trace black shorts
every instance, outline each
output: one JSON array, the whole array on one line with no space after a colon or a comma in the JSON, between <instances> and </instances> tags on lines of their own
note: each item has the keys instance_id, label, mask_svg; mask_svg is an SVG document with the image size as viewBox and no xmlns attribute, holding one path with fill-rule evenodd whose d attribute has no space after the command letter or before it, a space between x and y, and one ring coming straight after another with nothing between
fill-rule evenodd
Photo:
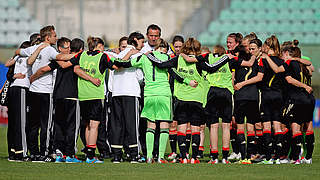
<instances>
[{"instance_id":1,"label":"black shorts","mask_svg":"<svg viewBox=\"0 0 320 180\"><path fill-rule=\"evenodd\" d=\"M101 99L93 99L95 100L90 100L80 101L80 108L82 119L83 121L87 122L91 120L98 121L102 121L103 119L103 100Z\"/></svg>"},{"instance_id":2,"label":"black shorts","mask_svg":"<svg viewBox=\"0 0 320 180\"><path fill-rule=\"evenodd\" d=\"M315 106L315 100L312 94L310 96L306 98L303 104L301 103L297 103L295 100L289 99L288 102L287 101L284 115L285 113L285 118L284 118L287 122L294 123L301 125L302 123L309 122L313 121L313 114Z\"/></svg>"},{"instance_id":3,"label":"black shorts","mask_svg":"<svg viewBox=\"0 0 320 180\"><path fill-rule=\"evenodd\" d=\"M281 119L283 107L284 105L282 93L278 91L270 90L266 90L261 92L261 105L260 110L261 118L262 122L266 122L275 121L281 122L282 118Z\"/></svg>"},{"instance_id":4,"label":"black shorts","mask_svg":"<svg viewBox=\"0 0 320 180\"><path fill-rule=\"evenodd\" d=\"M258 102L257 101L243 100L237 100L239 101L235 101L234 108L235 108L234 111L236 123L240 124L244 124L244 118L247 117L247 119L246 123L253 124L254 124L260 121L259 106Z\"/></svg>"},{"instance_id":5,"label":"black shorts","mask_svg":"<svg viewBox=\"0 0 320 180\"><path fill-rule=\"evenodd\" d=\"M200 126L204 122L206 121L206 117L204 112L204 108L203 108L201 103L192 101L182 101L177 99L175 103L176 103L176 108L175 106L174 114L175 120L177 120L179 125L187 123L189 123L194 126Z\"/></svg>"},{"instance_id":6,"label":"black shorts","mask_svg":"<svg viewBox=\"0 0 320 180\"><path fill-rule=\"evenodd\" d=\"M233 105L232 98L232 94L227 88L211 87L210 87L207 98L207 102L205 110L206 111L207 119L207 124L209 125L214 124L219 122L219 117L221 117L223 123L230 123L232 119L232 111Z\"/></svg>"},{"instance_id":7,"label":"black shorts","mask_svg":"<svg viewBox=\"0 0 320 180\"><path fill-rule=\"evenodd\" d=\"M177 98L174 96L172 96L172 111L175 112L175 111L177 104ZM175 116L174 115L176 114L173 113L173 120L176 121Z\"/></svg>"}]
</instances>

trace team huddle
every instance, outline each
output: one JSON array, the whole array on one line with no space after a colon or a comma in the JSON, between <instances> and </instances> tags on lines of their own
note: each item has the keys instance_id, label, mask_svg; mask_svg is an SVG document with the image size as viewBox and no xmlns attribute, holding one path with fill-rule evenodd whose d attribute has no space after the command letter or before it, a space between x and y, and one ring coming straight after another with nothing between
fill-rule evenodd
<instances>
[{"instance_id":1,"label":"team huddle","mask_svg":"<svg viewBox=\"0 0 320 180\"><path fill-rule=\"evenodd\" d=\"M77 158L77 141L79 134L84 147L81 151L85 153L85 163L103 163L104 159L112 157L112 163L121 163L125 159L133 163L185 163L198 164L204 153L205 128L209 127L210 151L210 164L222 163L227 164L233 162L241 164L279 164L286 163L299 164L304 163L311 164L315 140L312 123L315 100L312 94L311 77L314 69L309 57L302 56L297 40L280 43L274 34L263 42L253 32L243 37L241 33L230 33L227 38L227 51L222 45L215 45L211 51L196 39L191 37L186 40L180 35L175 35L171 45L161 38L161 28L154 24L147 27L146 37L138 31L120 39L118 48L105 50L105 43L101 38L88 36L86 51L84 41L78 38L71 40L65 37L57 38L54 26L47 26L30 36L30 41L23 42L13 58L7 61L6 65L9 69L6 80L11 84L8 93L8 132L7 136L9 161L55 162L78 163L83 162ZM222 127L222 160L219 160L219 127ZM166 148L168 139L172 152L165 158ZM96 148L100 155L96 158ZM233 150L230 154L230 142ZM303 158L303 150L307 154Z\"/></svg>"}]
</instances>

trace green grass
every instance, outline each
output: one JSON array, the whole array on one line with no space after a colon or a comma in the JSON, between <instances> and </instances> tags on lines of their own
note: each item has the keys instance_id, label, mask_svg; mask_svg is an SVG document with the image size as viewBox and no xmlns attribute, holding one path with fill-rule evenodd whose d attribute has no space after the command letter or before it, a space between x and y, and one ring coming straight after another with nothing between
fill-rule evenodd
<instances>
[{"instance_id":1,"label":"green grass","mask_svg":"<svg viewBox=\"0 0 320 180\"><path fill-rule=\"evenodd\" d=\"M244 165L232 164L226 165L220 164L214 165L210 165L204 162L200 164L193 165L189 164L131 164L127 162L117 164L113 164L107 159L104 164L87 164L83 163L79 164L67 164L63 163L59 164L52 163L12 162L7 162L6 128L0 126L0 179L86 179L158 179L212 179L267 179L320 179L320 140L320 129L315 129L316 142L312 165L292 165L288 164L276 165L259 165L255 164L251 165ZM208 140L206 140L206 144L208 144Z\"/></svg>"}]
</instances>

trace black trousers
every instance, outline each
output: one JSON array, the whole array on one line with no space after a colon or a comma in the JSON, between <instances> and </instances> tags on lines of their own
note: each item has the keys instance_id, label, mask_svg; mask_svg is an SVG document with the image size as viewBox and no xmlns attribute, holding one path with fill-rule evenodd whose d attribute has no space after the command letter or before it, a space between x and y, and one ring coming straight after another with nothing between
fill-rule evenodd
<instances>
[{"instance_id":1,"label":"black trousers","mask_svg":"<svg viewBox=\"0 0 320 180\"><path fill-rule=\"evenodd\" d=\"M27 114L27 97L28 89L22 87L14 86L9 88L8 95L8 126L7 135L8 149L9 157L16 156L21 158L27 156L26 126Z\"/></svg>"},{"instance_id":2,"label":"black trousers","mask_svg":"<svg viewBox=\"0 0 320 180\"><path fill-rule=\"evenodd\" d=\"M80 109L79 102L78 100L64 99L57 99L59 100L55 100L55 116L54 123L55 121L54 139L53 143L55 148L55 150L60 150L64 154L68 156L76 155L75 154L77 150L76 147L76 143L78 135L80 123Z\"/></svg>"},{"instance_id":3,"label":"black trousers","mask_svg":"<svg viewBox=\"0 0 320 180\"><path fill-rule=\"evenodd\" d=\"M97 142L96 144L100 154L103 153L109 154L111 151L110 142L109 144L110 130L111 130L110 126L111 112L112 94L108 92L105 99L104 103L103 114L103 118L99 125L98 129L98 133Z\"/></svg>"},{"instance_id":4,"label":"black trousers","mask_svg":"<svg viewBox=\"0 0 320 180\"><path fill-rule=\"evenodd\" d=\"M28 139L28 148L30 152L31 155L40 155L44 156L49 154L50 132L51 134L52 128L52 115L53 107L52 98L50 93L42 93L30 92L30 118L27 120L29 128ZM39 149L38 144L39 128L41 129L40 134L40 152Z\"/></svg>"},{"instance_id":5,"label":"black trousers","mask_svg":"<svg viewBox=\"0 0 320 180\"><path fill-rule=\"evenodd\" d=\"M138 154L138 142L139 144L138 138L139 134L138 130L139 124L139 102L138 97L130 96L114 96L112 100L112 110L111 108L112 113L111 124L111 147L113 152L115 156L120 156L123 146L125 139L129 147L131 157L136 157Z\"/></svg>"}]
</instances>

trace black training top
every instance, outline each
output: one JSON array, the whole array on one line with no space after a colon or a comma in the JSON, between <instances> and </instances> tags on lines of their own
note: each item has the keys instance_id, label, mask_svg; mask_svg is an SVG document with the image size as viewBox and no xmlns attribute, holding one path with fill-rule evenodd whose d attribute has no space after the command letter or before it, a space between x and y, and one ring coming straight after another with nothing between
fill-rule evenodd
<instances>
[{"instance_id":1,"label":"black training top","mask_svg":"<svg viewBox=\"0 0 320 180\"><path fill-rule=\"evenodd\" d=\"M272 69L268 63L266 59L260 59L259 63L259 66L263 67L263 71L264 75L262 82L260 83L261 87L260 87L262 91L271 90L282 92L285 88L284 73L275 73ZM285 62L281 59L275 56L270 56L270 57L277 66L281 66L281 65L285 66Z\"/></svg>"},{"instance_id":2,"label":"black training top","mask_svg":"<svg viewBox=\"0 0 320 180\"><path fill-rule=\"evenodd\" d=\"M69 67L64 69L65 68L60 67L56 61L51 61L51 62L48 66L53 70L57 69L57 73L54 87L53 94L53 99L59 99L72 98L76 98L78 97L77 78L78 76L74 73L73 68L73 66Z\"/></svg>"},{"instance_id":3,"label":"black training top","mask_svg":"<svg viewBox=\"0 0 320 180\"><path fill-rule=\"evenodd\" d=\"M245 81L254 77L257 76L258 72L262 72L263 74L263 67L262 67L258 65L258 61L256 60L252 66L253 67L249 67L241 66L242 60L235 60L233 64L233 68L235 71L235 77L234 84L236 84ZM250 84L242 87L240 90L236 90L234 94L235 100L251 100L258 101L259 96L258 91L257 83L253 83L255 84Z\"/></svg>"},{"instance_id":4,"label":"black training top","mask_svg":"<svg viewBox=\"0 0 320 180\"><path fill-rule=\"evenodd\" d=\"M303 74L301 70L300 63L296 61L292 60L287 60L286 62L286 66L284 66L286 71L285 72L285 76L290 76L296 80L303 83L309 85L307 86L311 86L311 78L307 79L307 77ZM304 88L295 86L291 84L288 84L288 96L290 99L294 99L296 103L301 102L302 104L305 100L305 98L309 96L309 94Z\"/></svg>"}]
</instances>

